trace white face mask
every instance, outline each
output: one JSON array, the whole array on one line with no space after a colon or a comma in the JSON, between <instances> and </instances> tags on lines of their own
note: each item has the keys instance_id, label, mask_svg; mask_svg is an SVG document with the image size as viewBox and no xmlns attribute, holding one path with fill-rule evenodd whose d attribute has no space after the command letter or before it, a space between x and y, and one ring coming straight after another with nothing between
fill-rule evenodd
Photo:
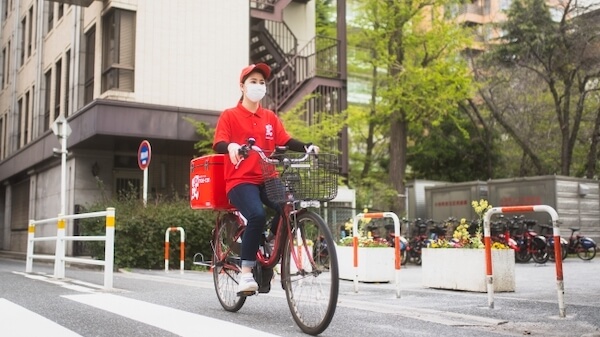
<instances>
[{"instance_id":1,"label":"white face mask","mask_svg":"<svg viewBox=\"0 0 600 337\"><path fill-rule=\"evenodd\" d=\"M266 85L264 84L253 83L249 83L247 84L246 85L246 96L250 101L254 102L258 102L265 96L266 92Z\"/></svg>"}]
</instances>

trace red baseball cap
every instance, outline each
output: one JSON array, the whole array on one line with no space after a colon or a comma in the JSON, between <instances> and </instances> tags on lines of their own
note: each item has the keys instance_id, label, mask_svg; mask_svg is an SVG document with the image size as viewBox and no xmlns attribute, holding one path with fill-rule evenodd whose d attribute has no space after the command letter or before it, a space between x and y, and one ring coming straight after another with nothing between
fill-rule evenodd
<instances>
[{"instance_id":1,"label":"red baseball cap","mask_svg":"<svg viewBox=\"0 0 600 337\"><path fill-rule=\"evenodd\" d=\"M258 71L263 74L263 75L266 81L269 77L271 72L271 69L267 64L263 63L259 63L255 64L252 64L244 68L241 73L240 78L240 83L243 83L247 76L251 73L255 71Z\"/></svg>"}]
</instances>

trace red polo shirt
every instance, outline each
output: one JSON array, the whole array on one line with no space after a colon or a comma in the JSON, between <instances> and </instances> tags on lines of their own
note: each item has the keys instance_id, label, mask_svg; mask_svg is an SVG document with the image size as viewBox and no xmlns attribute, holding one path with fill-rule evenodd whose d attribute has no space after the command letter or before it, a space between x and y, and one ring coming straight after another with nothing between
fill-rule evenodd
<instances>
[{"instance_id":1,"label":"red polo shirt","mask_svg":"<svg viewBox=\"0 0 600 337\"><path fill-rule=\"evenodd\" d=\"M213 143L213 147L218 143L222 141L229 143L237 143L242 145L247 143L248 138L255 138L256 144L268 155L272 153L276 146L283 146L292 138L284 128L282 123L275 113L260 106L255 114L251 112L238 103L236 107L225 110L221 115L217 124ZM255 151L250 151L249 157L241 162L237 169L236 169L227 156L225 163L225 174L226 192L228 193L232 188L241 183L261 184L263 180L260 162L262 160Z\"/></svg>"}]
</instances>

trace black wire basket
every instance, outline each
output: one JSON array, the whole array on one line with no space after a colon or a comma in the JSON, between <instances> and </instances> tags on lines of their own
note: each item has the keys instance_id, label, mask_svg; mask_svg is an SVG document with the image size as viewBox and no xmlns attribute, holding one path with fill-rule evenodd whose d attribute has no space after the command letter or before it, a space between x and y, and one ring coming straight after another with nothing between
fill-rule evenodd
<instances>
[{"instance_id":1,"label":"black wire basket","mask_svg":"<svg viewBox=\"0 0 600 337\"><path fill-rule=\"evenodd\" d=\"M337 196L339 169L337 156L333 154L310 154L307 160L302 162L296 163L290 161L292 160L303 157L305 153L288 153L280 155L274 155L270 158L279 160L277 164L272 164L262 161L262 169L267 195L271 201L279 204L294 201L328 201L333 199Z\"/></svg>"}]
</instances>

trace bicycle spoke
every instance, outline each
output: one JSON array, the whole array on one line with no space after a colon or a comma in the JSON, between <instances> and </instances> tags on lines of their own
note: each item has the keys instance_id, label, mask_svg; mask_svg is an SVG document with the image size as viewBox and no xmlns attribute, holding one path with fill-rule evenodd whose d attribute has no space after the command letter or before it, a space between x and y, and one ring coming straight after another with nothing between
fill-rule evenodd
<instances>
[{"instance_id":1,"label":"bicycle spoke","mask_svg":"<svg viewBox=\"0 0 600 337\"><path fill-rule=\"evenodd\" d=\"M311 213L304 213L297 218L297 229L293 233L292 245L288 244L284 252L282 270L283 282L289 306L295 321L304 332L311 334L317 334L325 330L333 317L337 300L339 285L337 258L335 251L335 246L330 232L318 215Z\"/></svg>"},{"instance_id":2,"label":"bicycle spoke","mask_svg":"<svg viewBox=\"0 0 600 337\"><path fill-rule=\"evenodd\" d=\"M241 270L239 266L240 261L239 257L236 253L239 244L233 240L235 234L238 229L237 218L232 214L227 214L217 224L213 239L214 254L213 261L213 276L216 294L221 304L225 310L234 312L239 310L245 302L246 298L237 296L237 289Z\"/></svg>"}]
</instances>

